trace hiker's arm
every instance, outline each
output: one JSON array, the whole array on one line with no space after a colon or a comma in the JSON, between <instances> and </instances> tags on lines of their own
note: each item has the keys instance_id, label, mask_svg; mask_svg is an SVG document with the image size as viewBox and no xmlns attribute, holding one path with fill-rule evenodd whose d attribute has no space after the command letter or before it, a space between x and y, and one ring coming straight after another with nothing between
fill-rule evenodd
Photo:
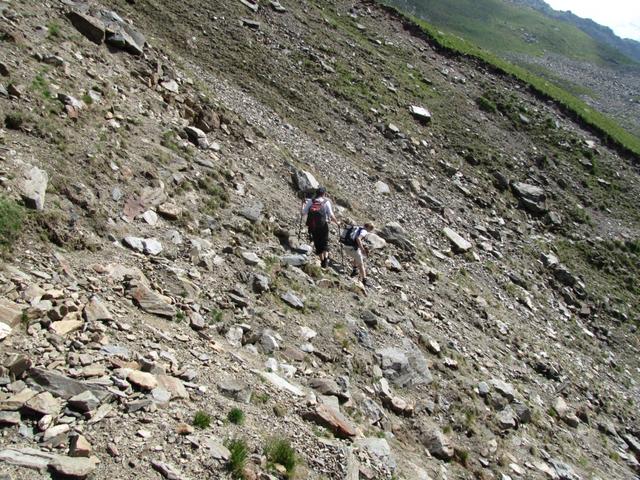
<instances>
[{"instance_id":1,"label":"hiker's arm","mask_svg":"<svg viewBox=\"0 0 640 480\"><path fill-rule=\"evenodd\" d=\"M307 201L303 200L302 208L301 209L300 214L301 220L307 214L310 206L310 203Z\"/></svg>"},{"instance_id":2,"label":"hiker's arm","mask_svg":"<svg viewBox=\"0 0 640 480\"><path fill-rule=\"evenodd\" d=\"M326 202L326 207L329 218L333 223L339 226L339 223L333 212L332 203L329 201Z\"/></svg>"},{"instance_id":3,"label":"hiker's arm","mask_svg":"<svg viewBox=\"0 0 640 480\"><path fill-rule=\"evenodd\" d=\"M365 255L366 256L368 256L368 250L362 241L360 237L359 236L356 240L356 243L358 247Z\"/></svg>"}]
</instances>

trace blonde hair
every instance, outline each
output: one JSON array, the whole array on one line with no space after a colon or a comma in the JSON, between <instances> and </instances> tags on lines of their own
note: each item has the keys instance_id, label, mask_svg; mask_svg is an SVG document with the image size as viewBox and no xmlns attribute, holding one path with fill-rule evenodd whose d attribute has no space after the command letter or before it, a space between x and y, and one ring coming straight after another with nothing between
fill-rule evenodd
<instances>
[{"instance_id":1,"label":"blonde hair","mask_svg":"<svg viewBox=\"0 0 640 480\"><path fill-rule=\"evenodd\" d=\"M370 222L368 222L364 224L364 228L368 231L373 231L375 228L374 224Z\"/></svg>"}]
</instances>

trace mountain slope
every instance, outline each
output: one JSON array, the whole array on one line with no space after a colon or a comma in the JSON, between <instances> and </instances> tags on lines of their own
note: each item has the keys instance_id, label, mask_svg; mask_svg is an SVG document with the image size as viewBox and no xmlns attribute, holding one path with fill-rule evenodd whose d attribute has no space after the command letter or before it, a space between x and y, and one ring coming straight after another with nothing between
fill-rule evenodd
<instances>
[{"instance_id":1,"label":"mountain slope","mask_svg":"<svg viewBox=\"0 0 640 480\"><path fill-rule=\"evenodd\" d=\"M371 2L329 1L255 5L250 2L124 0L109 2L14 3L1 11L5 95L0 95L0 225L22 225L21 236L0 232L3 248L0 309L0 333L0 468L11 478L256 478L428 480L435 478L629 478L637 472L640 263L640 180L637 167L548 101L542 101L522 83L474 58L452 55L396 14ZM349 275L332 229L333 263L323 271L299 230L300 188L310 173L327 186L342 223L372 221L377 225L367 262L373 287L366 289ZM429 109L431 120L412 114L411 105Z\"/></svg>"},{"instance_id":2,"label":"mountain slope","mask_svg":"<svg viewBox=\"0 0 640 480\"><path fill-rule=\"evenodd\" d=\"M578 27L591 37L610 46L637 62L640 61L640 42L630 39L624 39L619 37L608 27L599 24L590 19L582 18L568 11L558 11L553 9L542 0L511 0L513 3L527 5L553 18L561 19Z\"/></svg>"},{"instance_id":3,"label":"mountain slope","mask_svg":"<svg viewBox=\"0 0 640 480\"><path fill-rule=\"evenodd\" d=\"M536 2L512 2L504 0L484 0L477 2L459 0L454 2L398 0L388 3L427 21L445 31L462 37L490 52L517 64L570 92L598 110L615 118L622 127L636 136L640 135L640 104L635 93L639 89L638 60L621 49L622 40L615 41L601 29L585 28L589 21L577 22Z\"/></svg>"}]
</instances>

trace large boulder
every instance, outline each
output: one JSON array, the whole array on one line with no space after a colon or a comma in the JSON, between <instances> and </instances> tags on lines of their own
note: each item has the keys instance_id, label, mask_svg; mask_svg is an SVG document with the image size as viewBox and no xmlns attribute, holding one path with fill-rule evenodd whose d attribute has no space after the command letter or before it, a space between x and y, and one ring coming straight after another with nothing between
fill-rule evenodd
<instances>
[{"instance_id":1,"label":"large boulder","mask_svg":"<svg viewBox=\"0 0 640 480\"><path fill-rule=\"evenodd\" d=\"M387 224L378 232L379 236L387 242L407 252L412 253L416 251L416 246L412 243L403 227L398 222L391 222Z\"/></svg>"},{"instance_id":2,"label":"large boulder","mask_svg":"<svg viewBox=\"0 0 640 480\"><path fill-rule=\"evenodd\" d=\"M306 171L295 169L292 173L292 180L295 187L298 191L306 195L309 195L314 193L316 189L320 186L319 183L311 173Z\"/></svg>"},{"instance_id":3,"label":"large boulder","mask_svg":"<svg viewBox=\"0 0 640 480\"><path fill-rule=\"evenodd\" d=\"M34 166L27 166L23 171L19 182L19 186L22 198L26 206L31 209L40 210L44 210L45 196L49 177L46 171L40 169Z\"/></svg>"}]
</instances>

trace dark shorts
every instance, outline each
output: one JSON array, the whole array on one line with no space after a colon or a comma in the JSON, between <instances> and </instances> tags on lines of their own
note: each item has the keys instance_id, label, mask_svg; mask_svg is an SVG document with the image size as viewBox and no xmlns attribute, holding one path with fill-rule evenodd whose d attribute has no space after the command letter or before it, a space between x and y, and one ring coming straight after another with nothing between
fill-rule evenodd
<instances>
[{"instance_id":1,"label":"dark shorts","mask_svg":"<svg viewBox=\"0 0 640 480\"><path fill-rule=\"evenodd\" d=\"M315 248L316 254L320 254L324 252L329 250L329 225L325 223L325 225L318 227L314 230L309 230L309 233L312 239Z\"/></svg>"}]
</instances>

